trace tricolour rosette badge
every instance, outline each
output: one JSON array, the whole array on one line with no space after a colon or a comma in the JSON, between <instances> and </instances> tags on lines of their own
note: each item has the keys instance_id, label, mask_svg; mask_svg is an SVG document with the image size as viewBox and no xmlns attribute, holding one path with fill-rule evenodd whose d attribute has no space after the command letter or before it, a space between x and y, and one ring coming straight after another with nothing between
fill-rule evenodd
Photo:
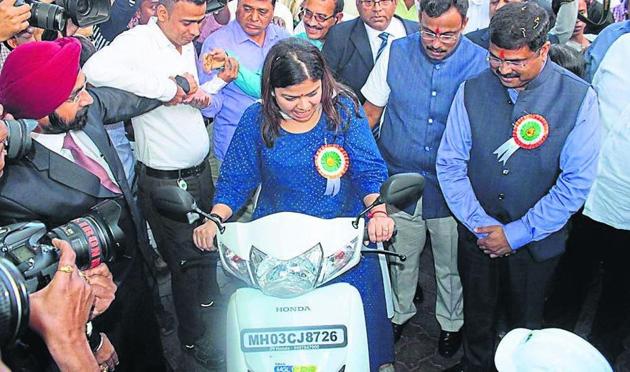
<instances>
[{"instance_id":1,"label":"tricolour rosette badge","mask_svg":"<svg viewBox=\"0 0 630 372\"><path fill-rule=\"evenodd\" d=\"M493 154L497 155L498 161L505 165L508 159L520 148L528 150L534 149L542 145L549 135L549 127L547 121L542 115L536 114L528 114L521 117L515 122L512 137L493 152Z\"/></svg>"},{"instance_id":2,"label":"tricolour rosette badge","mask_svg":"<svg viewBox=\"0 0 630 372\"><path fill-rule=\"evenodd\" d=\"M315 165L318 172L321 176L327 179L325 194L333 196L338 193L341 185L340 179L347 171L349 167L349 157L347 152L340 145L334 144L326 144L319 148L315 155Z\"/></svg>"}]
</instances>

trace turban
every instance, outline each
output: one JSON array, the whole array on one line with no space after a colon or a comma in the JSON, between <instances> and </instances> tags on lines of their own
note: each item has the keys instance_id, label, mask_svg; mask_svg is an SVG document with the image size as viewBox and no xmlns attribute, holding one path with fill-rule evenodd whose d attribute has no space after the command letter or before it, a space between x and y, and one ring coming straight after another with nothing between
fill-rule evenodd
<instances>
[{"instance_id":1,"label":"turban","mask_svg":"<svg viewBox=\"0 0 630 372\"><path fill-rule=\"evenodd\" d=\"M18 47L9 54L0 73L0 102L4 107L4 112L10 113L17 119L40 119L50 114L69 98L77 79L80 68L79 63L81 48L80 42L73 38L62 38L54 41L31 42Z\"/></svg>"}]
</instances>

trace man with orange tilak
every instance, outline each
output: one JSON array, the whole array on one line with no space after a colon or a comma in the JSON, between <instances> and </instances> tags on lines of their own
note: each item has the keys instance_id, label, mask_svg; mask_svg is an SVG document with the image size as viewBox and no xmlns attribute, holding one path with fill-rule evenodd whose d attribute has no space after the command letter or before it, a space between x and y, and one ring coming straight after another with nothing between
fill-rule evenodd
<instances>
[{"instance_id":1,"label":"man with orange tilak","mask_svg":"<svg viewBox=\"0 0 630 372\"><path fill-rule=\"evenodd\" d=\"M595 177L600 142L597 96L587 83L557 65L547 58L550 45L547 39L549 24L547 13L535 3L507 4L496 13L490 24L489 68L460 86L453 102L437 157L437 176L448 206L459 221L458 265L464 296L464 361L451 371L492 371L498 319L506 319L507 330L519 327L533 329L541 327L545 289L565 248L568 218L583 205Z\"/></svg>"}]
</instances>

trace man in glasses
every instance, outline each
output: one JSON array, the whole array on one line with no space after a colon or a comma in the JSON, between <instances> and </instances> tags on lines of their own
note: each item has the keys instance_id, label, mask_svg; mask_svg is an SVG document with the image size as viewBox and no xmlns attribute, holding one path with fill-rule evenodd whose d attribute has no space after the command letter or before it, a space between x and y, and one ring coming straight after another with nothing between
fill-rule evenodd
<instances>
[{"instance_id":1,"label":"man in glasses","mask_svg":"<svg viewBox=\"0 0 630 372\"><path fill-rule=\"evenodd\" d=\"M340 22L343 17L344 0L306 0L301 11L301 17L304 24L305 31L296 35L299 38L305 39L310 42L321 50L327 35L332 26Z\"/></svg>"},{"instance_id":2,"label":"man in glasses","mask_svg":"<svg viewBox=\"0 0 630 372\"><path fill-rule=\"evenodd\" d=\"M583 204L595 177L600 141L598 107L596 94L587 83L547 59L550 44L547 38L549 20L545 10L532 2L520 4L508 4L497 12L490 24L489 69L462 84L455 97L437 157L437 176L448 206L458 220L459 248L458 264L464 295L466 326L464 330L464 361L453 370L478 371L493 371L493 354L498 332L520 327L533 329L541 327L546 287L565 248L568 220ZM506 329L497 329L498 319L505 320Z\"/></svg>"},{"instance_id":3,"label":"man in glasses","mask_svg":"<svg viewBox=\"0 0 630 372\"><path fill-rule=\"evenodd\" d=\"M201 111L204 116L213 119L211 163L213 174L219 174L220 165L239 121L244 111L260 97L260 84L258 78L247 82L242 71L239 75L239 69L246 69L255 73L250 75L261 75L264 60L268 52L277 42L291 36L284 28L272 23L276 0L238 0L234 20L212 34L204 42L200 55L213 54L218 49L224 50L228 56L225 65L217 68L210 72L205 72L201 59L198 63L199 79L201 84L210 83L215 91L211 105Z\"/></svg>"},{"instance_id":4,"label":"man in glasses","mask_svg":"<svg viewBox=\"0 0 630 372\"><path fill-rule=\"evenodd\" d=\"M394 40L416 32L417 28L417 22L404 20L394 14L398 0L355 0L360 17L350 21L341 23L330 30L322 50L324 56L335 74L336 78L352 88L362 104L365 100L360 91L375 63L389 47Z\"/></svg>"},{"instance_id":5,"label":"man in glasses","mask_svg":"<svg viewBox=\"0 0 630 372\"><path fill-rule=\"evenodd\" d=\"M364 106L370 125L378 136L378 146L388 165L390 174L413 172L421 173L426 181L424 195L420 201L400 210L389 207L398 229L395 247L397 252L407 255L408 260L391 268L395 315L393 320L396 339L401 335L403 325L417 313L413 300L418 279L419 259L425 245L427 232L430 232L437 283L436 316L441 328L437 351L448 358L457 351L461 343L460 329L463 323L462 291L456 263L457 251L457 225L448 208L440 191L435 170L435 159L454 95L460 83L487 68L486 51L461 35L467 24L468 0L421 0L420 32L395 41L376 63L362 91L366 99Z\"/></svg>"},{"instance_id":6,"label":"man in glasses","mask_svg":"<svg viewBox=\"0 0 630 372\"><path fill-rule=\"evenodd\" d=\"M100 340L102 348L97 344L91 345L99 360L98 352L115 350L120 364L116 369L134 371L162 371L166 369L157 321L153 309L150 285L157 285L145 269L151 256L146 235L146 223L135 201L120 160L106 133L104 125L132 118L150 111L162 105L161 101L140 97L116 89L89 87L80 66L81 43L75 38L62 38L55 41L35 42L20 45L11 52L0 74L0 103L5 111L17 119L37 119L37 129L32 135L32 149L23 158L14 160L5 168L0 187L0 225L38 220L50 227L58 226L87 213L92 207L105 200L116 200L121 207L121 215L118 224L126 236L115 249L115 260L108 263L118 286L115 299L106 313L94 320L94 327L105 334ZM49 360L40 356L31 370L44 370ZM31 355L42 355L41 345L30 343ZM107 361L113 362L111 355L106 355L101 365L107 367Z\"/></svg>"}]
</instances>

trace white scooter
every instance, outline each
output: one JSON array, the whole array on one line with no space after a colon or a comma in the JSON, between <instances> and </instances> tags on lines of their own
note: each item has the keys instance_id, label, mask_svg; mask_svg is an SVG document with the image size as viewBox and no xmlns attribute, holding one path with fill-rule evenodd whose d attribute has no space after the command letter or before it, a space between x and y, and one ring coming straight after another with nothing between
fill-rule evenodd
<instances>
[{"instance_id":1,"label":"white scooter","mask_svg":"<svg viewBox=\"0 0 630 372\"><path fill-rule=\"evenodd\" d=\"M250 287L239 289L231 296L227 310L226 357L228 372L369 372L369 354L363 306L359 292L347 283L325 284L349 270L359 263L361 252L397 255L393 252L362 248L365 232L363 216L373 207L380 204L405 205L421 196L424 183L422 176L415 174L402 174L391 177L384 183L378 200L355 218L323 219L297 213L285 212L273 214L248 223L222 223L198 208L190 195L177 187L162 188L153 197L158 208L173 213L188 213L189 219L194 222L201 214L218 225L217 244L222 265L229 273L245 282Z\"/></svg>"}]
</instances>

